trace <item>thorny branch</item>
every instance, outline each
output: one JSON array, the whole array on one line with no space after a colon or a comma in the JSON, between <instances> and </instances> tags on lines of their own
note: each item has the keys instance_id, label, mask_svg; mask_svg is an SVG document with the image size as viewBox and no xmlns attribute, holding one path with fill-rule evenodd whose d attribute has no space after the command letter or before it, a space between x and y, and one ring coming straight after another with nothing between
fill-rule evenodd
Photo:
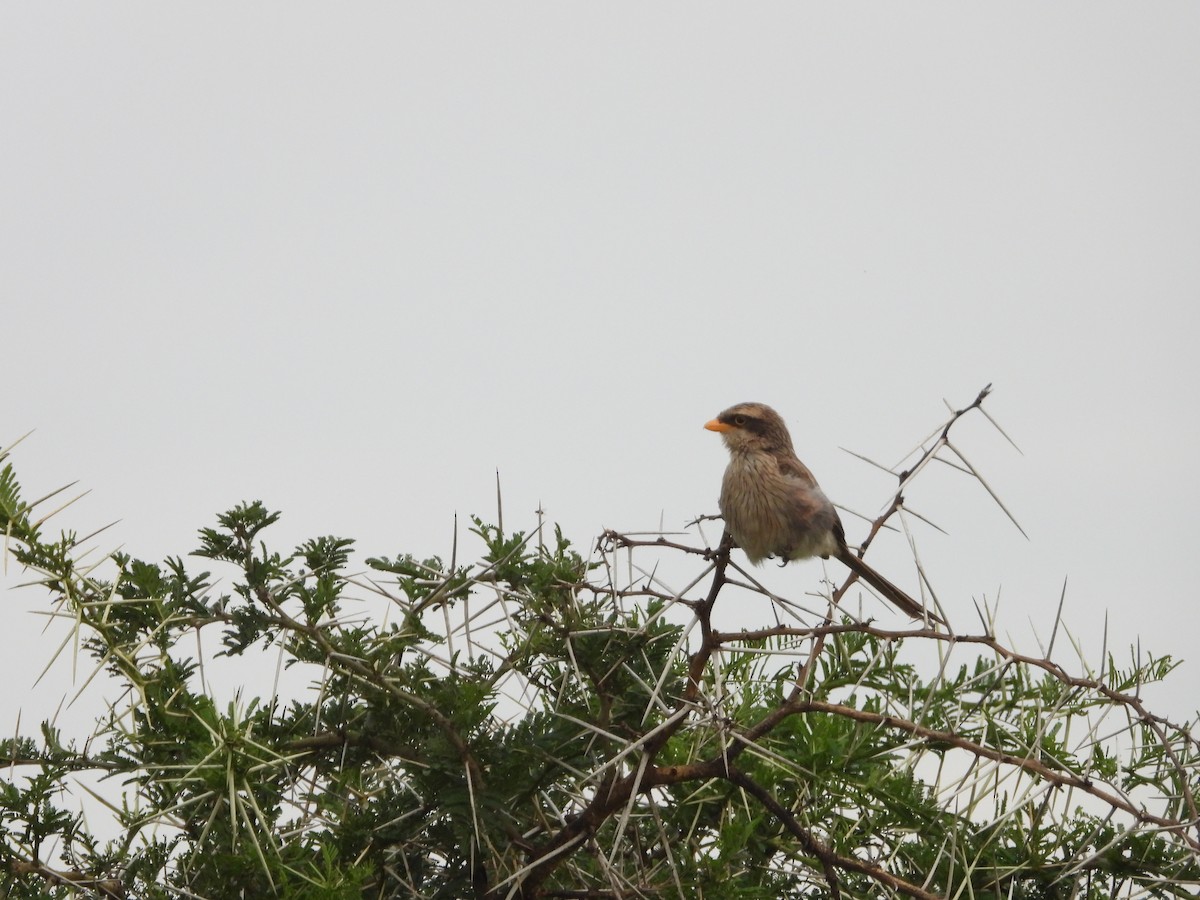
<instances>
[{"instance_id":1,"label":"thorny branch","mask_svg":"<svg viewBox=\"0 0 1200 900\"><path fill-rule=\"evenodd\" d=\"M447 653L412 647L454 678L479 677L488 690L526 713L568 719L558 701L580 686L596 693L627 658L579 663L576 644L603 629L575 627L571 606L587 593L612 609L655 609L639 620L642 631L669 615L684 619L677 644L659 673L632 673L647 707L639 727L610 728L611 698L604 698L596 721L584 722L576 739L606 747L607 759L598 765L548 757L528 801L534 812L522 820L514 809L485 807L478 798L496 783L480 733L471 734L439 703L400 682L380 657L355 656L337 641L341 621L306 619L289 611L287 595L253 581L260 623L315 649L326 669L322 691L334 672L351 685L367 685L431 722L467 786L471 877L475 896L486 900L660 895L661 888L637 883L676 852L703 853L662 823L664 797L672 786L727 793L777 825L794 842L764 865L791 865L835 899L868 887L923 900L946 896L901 867L899 842L877 857L868 837L856 844L808 809L803 792L786 793L809 775L777 749L799 722L812 731L832 720L880 739L879 767L916 770L923 760L943 761L951 751L995 767L996 792L1009 772L1051 789L1083 794L1124 830L1164 834L1200 855L1195 779L1200 743L1188 728L1149 712L1139 695L1097 678L1074 675L1052 659L1029 656L1003 645L993 634L960 634L935 628L892 630L850 619L838 606L856 579L852 573L829 594L827 611L810 625L796 615L792 624L731 633L713 628L713 607L735 590L752 590L776 600L733 562L727 534L717 547L695 546L683 540L608 531L596 546L609 578L562 573L545 589L560 606L548 605L526 584L503 573L535 537L527 534L462 580L452 562L448 575L429 566L431 590L412 603L372 587L403 610L407 622L423 613L445 615ZM1065 763L1038 743L1050 713L1043 710L1034 738L1005 742L993 732L965 724L980 709L964 704L961 720L928 722L918 699L890 697L881 709L823 694L834 648L849 638L876 641L878 658L915 644L937 648L945 659L964 646L993 656L995 672L1035 672L1079 697L1078 710L1122 711L1160 758L1167 798L1153 808L1143 793L1089 770L1087 758ZM352 750L378 760L381 767L435 769L446 763L406 732L378 734L368 725L327 727L320 727L276 747L287 764L312 765ZM882 514L872 521L858 551L863 555L892 517L904 509L904 494L930 462L941 459L983 481L950 442L953 426L972 411L982 412L990 386L931 433L910 465L898 473L896 490ZM727 669L749 659L775 659L778 666L759 670L759 684L778 686L772 700L735 710L722 680ZM632 563L635 554L686 560L700 570L682 591L670 591L650 568L625 581L614 576L618 554ZM122 897L121 881L58 871L25 858L9 860L11 872ZM120 772L124 762L82 754L64 759L14 748L5 763ZM557 681L528 663L542 631L564 645L571 663ZM233 628L240 614L218 610L174 616L155 627ZM622 835L633 845L647 839L630 824L636 818L657 822L659 847L630 851L630 872L621 871ZM493 595L491 602L463 610L460 623L450 623L448 597L464 585ZM413 807L401 816L438 815L439 796L413 792ZM387 874L418 897L417 877L388 862ZM587 859L611 880L608 890L578 876ZM499 628L513 641L499 650L483 645L479 635ZM493 668L472 672L450 640L465 641L467 659L488 659ZM941 786L950 802L974 790ZM244 546L247 577L256 563L250 542ZM1079 856L1062 867L1089 868L1094 862ZM1091 731L1083 746L1102 749L1103 740ZM502 823L490 831L478 823L485 817ZM136 675L132 654L120 664ZM310 821L327 828L322 811Z\"/></svg>"},{"instance_id":2,"label":"thorny branch","mask_svg":"<svg viewBox=\"0 0 1200 900\"><path fill-rule=\"evenodd\" d=\"M1168 729L1196 748L1196 739L1184 728L1147 711L1139 698L1115 690L1097 680L1069 675L1058 663L1021 654L1001 645L993 635L959 635L928 628L889 632L864 622L834 623L836 606L858 577L852 573L832 594L824 623L804 628L782 626L737 634L713 631L710 612L726 584L731 544L727 532L717 549L697 547L660 536L649 540L608 530L597 545L606 555L645 549L668 550L701 557L712 563L708 594L700 601L646 587L607 590L617 600L649 596L691 607L700 631L700 643L689 659L686 687L674 706L674 722L641 745L640 775L621 778L610 772L597 787L592 798L564 828L529 854L534 863L521 882L521 897L536 897L539 886L564 859L558 853L581 835L595 833L604 819L627 807L631 797L665 783L722 778L740 786L762 803L820 864L832 897L840 896L838 870L858 872L899 893L924 899L939 896L853 857L840 857L814 839L774 797L733 765L733 761L789 717L821 713L905 732L928 743L951 747L1028 772L1051 784L1077 789L1130 816L1135 822L1175 832L1198 852L1200 844L1186 829L1200 827L1200 820L1188 775L1165 734ZM1006 661L1040 669L1070 687L1093 692L1126 709L1156 732L1168 758L1178 766L1186 820L1151 813L1119 791L1107 790L1087 777L1060 770L1033 756L1003 752L950 731L932 729L899 717L868 712L844 705L803 698L830 635L864 633L888 641L919 639L984 646ZM759 721L741 729L741 739L716 758L688 766L654 766L655 756L672 736L705 715L696 698L707 667L718 650L782 637L811 639L812 644L785 701ZM952 427L973 410L980 410L991 390L989 384L966 407L953 411L912 465L897 474L898 485L887 509L872 522L858 552L863 555L890 519L904 508L904 492L942 449L948 447ZM1000 503L990 486L984 485L989 494Z\"/></svg>"}]
</instances>

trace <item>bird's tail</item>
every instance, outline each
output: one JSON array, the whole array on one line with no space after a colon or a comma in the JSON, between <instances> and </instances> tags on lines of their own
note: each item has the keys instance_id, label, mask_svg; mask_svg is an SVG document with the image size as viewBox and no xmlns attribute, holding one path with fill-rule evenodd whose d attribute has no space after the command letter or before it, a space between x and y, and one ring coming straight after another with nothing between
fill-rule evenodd
<instances>
[{"instance_id":1,"label":"bird's tail","mask_svg":"<svg viewBox=\"0 0 1200 900\"><path fill-rule=\"evenodd\" d=\"M859 577L866 582L890 602L911 617L917 619L928 619L940 624L947 624L937 614L918 603L902 590L894 585L847 548L844 546L837 557Z\"/></svg>"}]
</instances>

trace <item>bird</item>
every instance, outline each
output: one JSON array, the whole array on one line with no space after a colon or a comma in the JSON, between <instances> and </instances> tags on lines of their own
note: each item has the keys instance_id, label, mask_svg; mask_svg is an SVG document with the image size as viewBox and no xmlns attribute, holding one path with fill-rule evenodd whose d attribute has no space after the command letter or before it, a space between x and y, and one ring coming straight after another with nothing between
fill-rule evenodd
<instances>
[{"instance_id":1,"label":"bird","mask_svg":"<svg viewBox=\"0 0 1200 900\"><path fill-rule=\"evenodd\" d=\"M786 423L776 411L763 403L740 403L726 409L703 427L721 435L731 457L723 478L719 504L728 532L754 565L761 564L764 559L775 557L786 562L814 557L835 557L910 617L946 623L876 571L847 546L841 518L807 466L797 457Z\"/></svg>"}]
</instances>

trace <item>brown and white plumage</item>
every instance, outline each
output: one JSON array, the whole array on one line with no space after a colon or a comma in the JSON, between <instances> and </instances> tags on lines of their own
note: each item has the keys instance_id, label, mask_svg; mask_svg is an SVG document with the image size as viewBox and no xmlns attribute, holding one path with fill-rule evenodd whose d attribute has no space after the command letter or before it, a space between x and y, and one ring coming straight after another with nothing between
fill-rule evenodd
<instances>
[{"instance_id":1,"label":"brown and white plumage","mask_svg":"<svg viewBox=\"0 0 1200 900\"><path fill-rule=\"evenodd\" d=\"M788 561L814 557L836 557L897 607L912 617L942 621L865 563L847 547L840 517L808 468L797 457L785 423L774 409L760 403L740 403L724 411L704 426L721 434L731 457L723 479L719 505L729 533L754 564L772 556Z\"/></svg>"}]
</instances>

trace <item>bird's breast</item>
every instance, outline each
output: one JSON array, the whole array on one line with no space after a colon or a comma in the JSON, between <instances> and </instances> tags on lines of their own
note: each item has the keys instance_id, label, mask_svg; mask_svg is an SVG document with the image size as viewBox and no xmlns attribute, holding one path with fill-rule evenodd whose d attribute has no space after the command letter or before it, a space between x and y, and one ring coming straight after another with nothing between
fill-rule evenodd
<instances>
[{"instance_id":1,"label":"bird's breast","mask_svg":"<svg viewBox=\"0 0 1200 900\"><path fill-rule=\"evenodd\" d=\"M832 529L838 518L832 505L815 484L810 486L783 474L772 457L761 454L746 454L733 457L725 473L720 500L721 511L731 535L754 564L770 556L793 559L837 554L839 547Z\"/></svg>"}]
</instances>

